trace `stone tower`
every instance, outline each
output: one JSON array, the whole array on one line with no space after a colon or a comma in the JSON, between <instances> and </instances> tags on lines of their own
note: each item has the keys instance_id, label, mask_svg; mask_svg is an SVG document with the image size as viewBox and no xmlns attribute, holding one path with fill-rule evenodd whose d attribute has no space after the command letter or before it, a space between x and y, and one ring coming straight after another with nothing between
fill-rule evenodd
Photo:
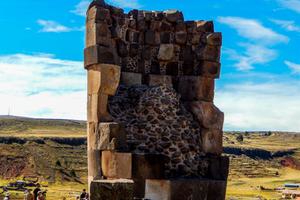
<instances>
[{"instance_id":1,"label":"stone tower","mask_svg":"<svg viewBox=\"0 0 300 200\"><path fill-rule=\"evenodd\" d=\"M213 104L215 79L219 78L220 72L220 55L222 40L222 34L214 32L214 26L212 21L184 21L183 14L176 10L171 10L160 12L132 10L127 14L121 9L108 5L102 0L98 0L91 3L87 13L86 28L85 68L88 72L88 177L91 200L123 200L140 199L163 200L225 200L229 161L227 157L221 157L224 114Z\"/></svg>"}]
</instances>

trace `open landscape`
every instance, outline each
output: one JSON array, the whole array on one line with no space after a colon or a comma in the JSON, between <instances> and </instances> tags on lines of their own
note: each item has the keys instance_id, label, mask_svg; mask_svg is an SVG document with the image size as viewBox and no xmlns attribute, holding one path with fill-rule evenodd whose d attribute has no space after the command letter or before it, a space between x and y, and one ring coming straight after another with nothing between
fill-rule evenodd
<instances>
[{"instance_id":1,"label":"open landscape","mask_svg":"<svg viewBox=\"0 0 300 200\"><path fill-rule=\"evenodd\" d=\"M15 181L36 177L41 184L43 189L47 190L47 197L50 199L74 199L80 193L83 188L87 188L87 175L86 136L86 126L84 121L61 120L35 119L5 116L1 116L0 121L0 174L1 178L0 182L0 186L5 186ZM276 190L282 187L286 183L300 183L300 134L295 133L273 132L226 132L224 135L224 153L230 157L230 172L227 193L227 199L281 199L281 192ZM16 191L12 190L11 192L13 199L23 199L23 191Z\"/></svg>"}]
</instances>

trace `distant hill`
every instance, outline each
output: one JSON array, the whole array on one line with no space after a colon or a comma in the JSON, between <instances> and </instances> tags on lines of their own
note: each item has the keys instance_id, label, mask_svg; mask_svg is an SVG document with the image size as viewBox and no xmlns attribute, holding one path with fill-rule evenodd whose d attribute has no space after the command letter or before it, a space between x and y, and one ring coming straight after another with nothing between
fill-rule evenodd
<instances>
[{"instance_id":1,"label":"distant hill","mask_svg":"<svg viewBox=\"0 0 300 200\"><path fill-rule=\"evenodd\" d=\"M84 137L86 133L86 122L78 120L56 119L49 119L33 118L14 116L8 116L0 115L0 136L7 136L30 137L35 137L33 136L39 137L43 136L52 137L50 136L57 137Z\"/></svg>"}]
</instances>

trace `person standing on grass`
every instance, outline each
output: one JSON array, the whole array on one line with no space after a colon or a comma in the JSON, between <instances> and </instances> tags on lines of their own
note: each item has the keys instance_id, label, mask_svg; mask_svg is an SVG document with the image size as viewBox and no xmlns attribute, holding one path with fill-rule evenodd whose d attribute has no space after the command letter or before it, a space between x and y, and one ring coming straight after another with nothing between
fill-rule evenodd
<instances>
[{"instance_id":1,"label":"person standing on grass","mask_svg":"<svg viewBox=\"0 0 300 200\"><path fill-rule=\"evenodd\" d=\"M42 191L39 191L38 194L37 200L45 200L45 199L44 195Z\"/></svg>"},{"instance_id":2,"label":"person standing on grass","mask_svg":"<svg viewBox=\"0 0 300 200\"><path fill-rule=\"evenodd\" d=\"M80 200L86 200L87 198L87 194L85 189L84 188L80 196Z\"/></svg>"},{"instance_id":3,"label":"person standing on grass","mask_svg":"<svg viewBox=\"0 0 300 200\"><path fill-rule=\"evenodd\" d=\"M33 192L34 198L34 200L38 200L38 193L42 190L40 188L40 184L37 184L36 187Z\"/></svg>"}]
</instances>

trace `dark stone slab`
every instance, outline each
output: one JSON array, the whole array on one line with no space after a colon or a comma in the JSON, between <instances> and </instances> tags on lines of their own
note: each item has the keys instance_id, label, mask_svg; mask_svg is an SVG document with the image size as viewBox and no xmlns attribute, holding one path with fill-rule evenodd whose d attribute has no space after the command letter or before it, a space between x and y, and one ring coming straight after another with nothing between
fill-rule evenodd
<instances>
[{"instance_id":1,"label":"dark stone slab","mask_svg":"<svg viewBox=\"0 0 300 200\"><path fill-rule=\"evenodd\" d=\"M181 12L177 10L166 10L168 11L164 11L164 14L167 20L172 23L179 22L180 22L184 21L182 12Z\"/></svg>"},{"instance_id":2,"label":"dark stone slab","mask_svg":"<svg viewBox=\"0 0 300 200\"><path fill-rule=\"evenodd\" d=\"M132 157L132 177L135 179L159 179L164 178L164 174L165 164L166 157L162 155L158 154L133 154Z\"/></svg>"},{"instance_id":3,"label":"dark stone slab","mask_svg":"<svg viewBox=\"0 0 300 200\"><path fill-rule=\"evenodd\" d=\"M92 181L90 187L90 200L133 200L134 196L133 193L134 182L132 180L124 179L116 179L114 180L100 180Z\"/></svg>"},{"instance_id":4,"label":"dark stone slab","mask_svg":"<svg viewBox=\"0 0 300 200\"><path fill-rule=\"evenodd\" d=\"M167 75L176 76L179 74L179 67L178 62L169 62L166 67L166 73Z\"/></svg>"},{"instance_id":5,"label":"dark stone slab","mask_svg":"<svg viewBox=\"0 0 300 200\"><path fill-rule=\"evenodd\" d=\"M160 180L148 179L146 181L146 185L145 198L150 199L161 199L166 200L164 199L173 200L225 200L226 192L226 181L211 180L201 179L180 179Z\"/></svg>"},{"instance_id":6,"label":"dark stone slab","mask_svg":"<svg viewBox=\"0 0 300 200\"><path fill-rule=\"evenodd\" d=\"M209 165L207 175L206 173L205 178L219 180L227 180L227 179L229 172L229 157L224 156L221 156L217 157L208 157L204 159L208 160Z\"/></svg>"},{"instance_id":7,"label":"dark stone slab","mask_svg":"<svg viewBox=\"0 0 300 200\"><path fill-rule=\"evenodd\" d=\"M212 102L214 97L214 79L201 77L195 76L181 76L183 77L179 77L178 87L178 91L181 96L182 100L187 101L195 101L197 100L208 101Z\"/></svg>"},{"instance_id":8,"label":"dark stone slab","mask_svg":"<svg viewBox=\"0 0 300 200\"><path fill-rule=\"evenodd\" d=\"M219 62L220 60L221 49L220 46L206 45L204 46L198 46L195 51L195 52L197 56L198 60L206 60L214 62Z\"/></svg>"},{"instance_id":9,"label":"dark stone slab","mask_svg":"<svg viewBox=\"0 0 300 200\"><path fill-rule=\"evenodd\" d=\"M111 49L107 47L96 45L94 45L84 49L84 64L85 68L87 68L92 65L95 64L116 64L115 57Z\"/></svg>"},{"instance_id":10,"label":"dark stone slab","mask_svg":"<svg viewBox=\"0 0 300 200\"><path fill-rule=\"evenodd\" d=\"M206 61L202 61L199 64L198 68L197 66L197 74L195 75L200 75L204 77L215 78L215 79L219 78L220 74L220 72L221 64L217 62Z\"/></svg>"}]
</instances>

